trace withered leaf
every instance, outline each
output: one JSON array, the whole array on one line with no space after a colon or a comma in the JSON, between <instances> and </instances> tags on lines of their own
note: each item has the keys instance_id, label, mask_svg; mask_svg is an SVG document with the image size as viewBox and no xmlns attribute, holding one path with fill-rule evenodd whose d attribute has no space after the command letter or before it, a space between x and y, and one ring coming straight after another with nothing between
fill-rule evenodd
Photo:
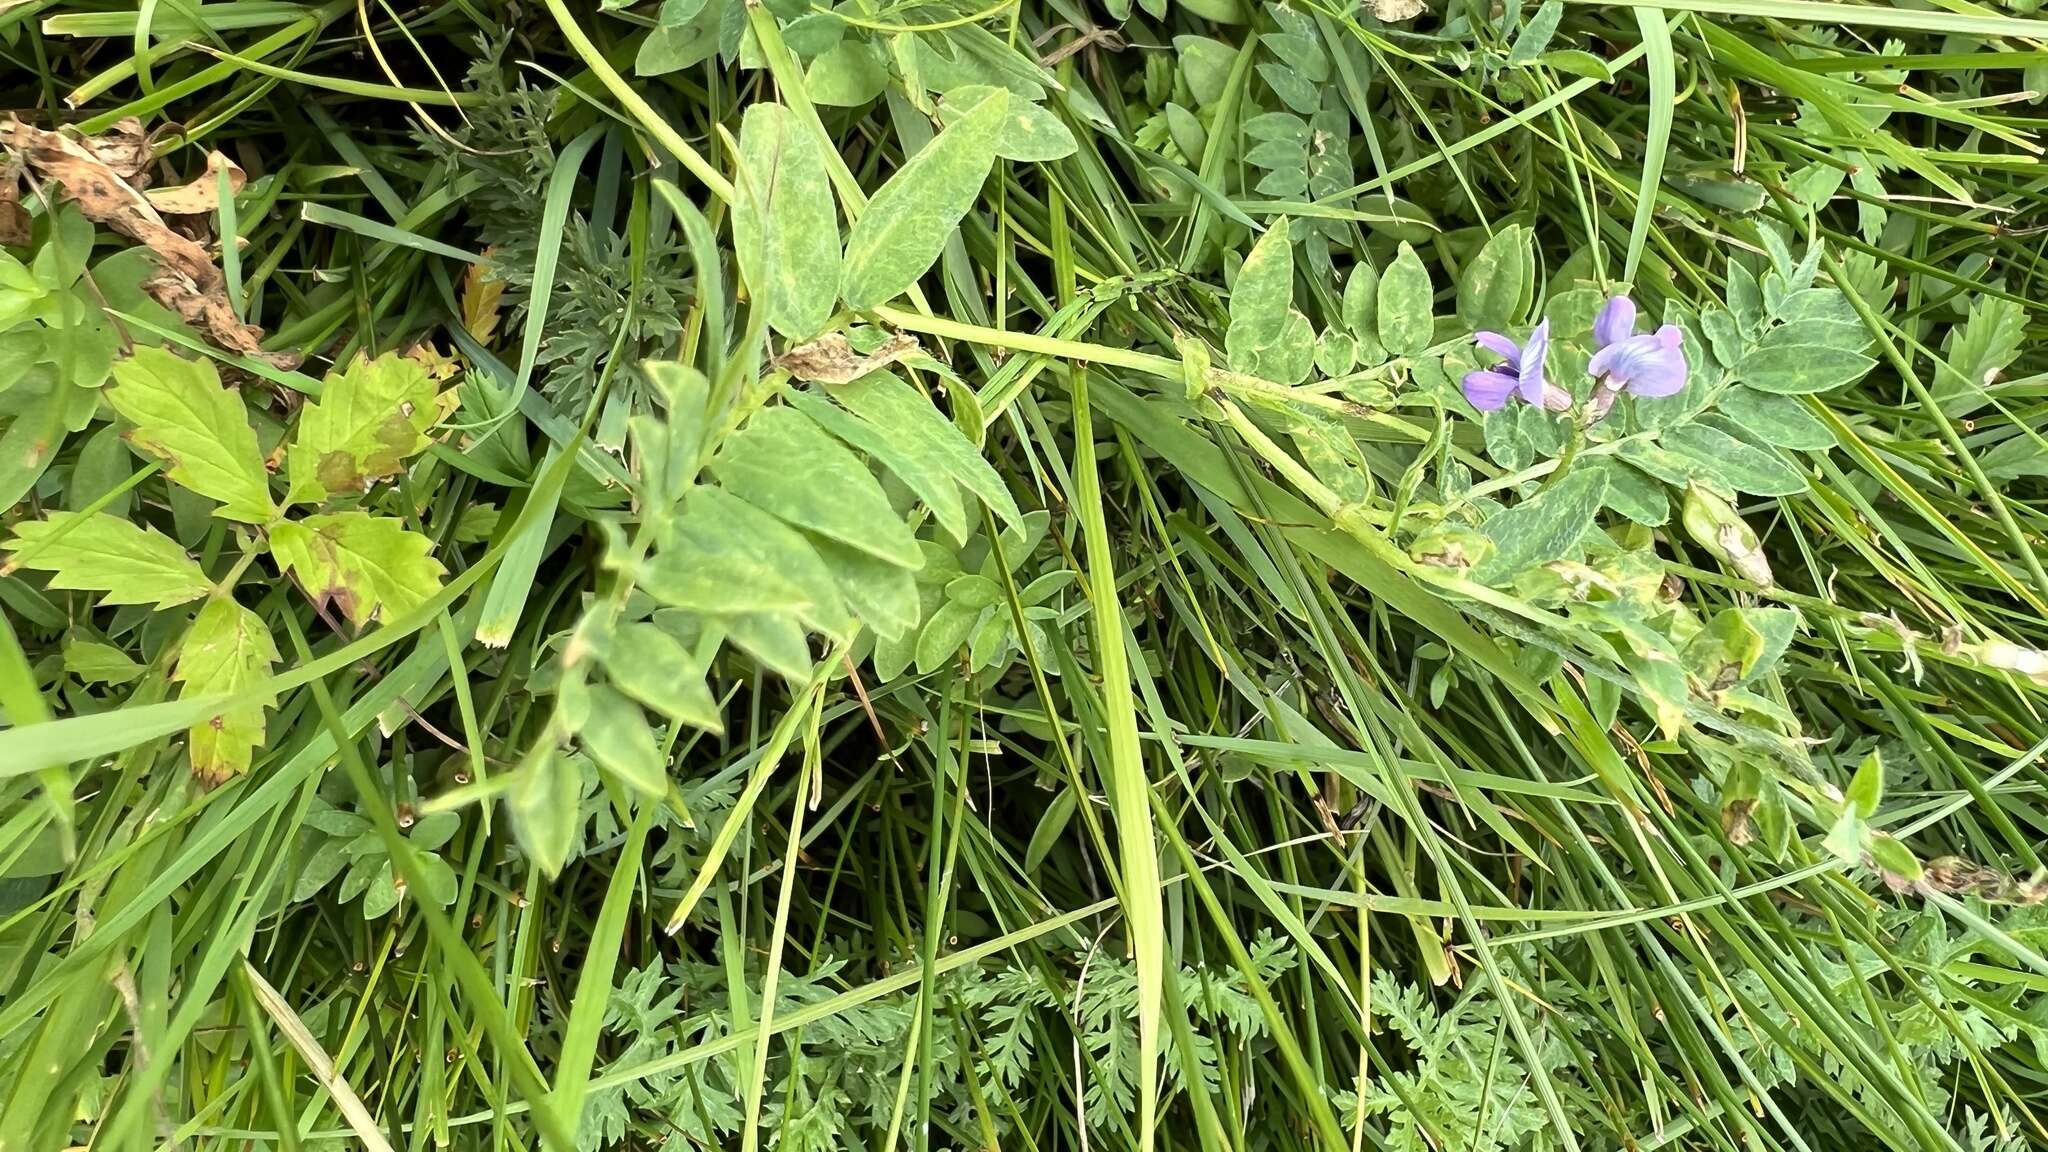
<instances>
[{"instance_id":1,"label":"withered leaf","mask_svg":"<svg viewBox=\"0 0 2048 1152\"><path fill-rule=\"evenodd\" d=\"M152 298L225 347L285 368L295 367L301 358L294 354L265 352L260 346L261 330L239 320L227 298L225 278L203 245L171 229L137 181L148 160L149 148L137 121L123 121L101 136L79 139L10 119L0 123L0 143L14 150L27 165L64 191L85 216L147 246L156 255L160 270L142 286ZM210 174L199 181L212 187Z\"/></svg>"},{"instance_id":2,"label":"withered leaf","mask_svg":"<svg viewBox=\"0 0 2048 1152\"><path fill-rule=\"evenodd\" d=\"M218 150L208 154L207 167L202 174L186 184L172 188L149 190L144 196L157 211L174 215L204 214L214 212L219 206L219 173L227 172L229 194L238 193L246 183L246 175L240 167Z\"/></svg>"},{"instance_id":3,"label":"withered leaf","mask_svg":"<svg viewBox=\"0 0 2048 1152\"><path fill-rule=\"evenodd\" d=\"M917 340L908 334L898 333L889 337L867 355L859 353L843 333L833 332L791 349L775 359L773 365L801 381L843 384L905 359L920 349Z\"/></svg>"},{"instance_id":4,"label":"withered leaf","mask_svg":"<svg viewBox=\"0 0 2048 1152\"><path fill-rule=\"evenodd\" d=\"M493 255L493 249L485 249L486 261L470 265L464 279L461 297L462 320L465 330L480 343L488 345L498 328L500 303L505 289L505 282L491 274L488 259Z\"/></svg>"}]
</instances>

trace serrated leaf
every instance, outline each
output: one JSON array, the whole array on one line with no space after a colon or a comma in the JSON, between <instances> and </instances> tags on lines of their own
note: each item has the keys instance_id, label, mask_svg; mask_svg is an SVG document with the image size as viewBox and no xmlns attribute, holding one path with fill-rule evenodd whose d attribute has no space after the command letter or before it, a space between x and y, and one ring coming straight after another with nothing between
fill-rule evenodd
<instances>
[{"instance_id":1,"label":"serrated leaf","mask_svg":"<svg viewBox=\"0 0 2048 1152\"><path fill-rule=\"evenodd\" d=\"M833 399L898 442L900 447L942 467L960 485L975 495L1004 523L1017 526L1023 518L1006 484L971 439L918 391L891 373L873 374L827 389Z\"/></svg>"},{"instance_id":2,"label":"serrated leaf","mask_svg":"<svg viewBox=\"0 0 2048 1152\"><path fill-rule=\"evenodd\" d=\"M1876 363L1866 355L1839 348L1813 344L1774 347L1767 351L1759 349L1746 355L1737 367L1737 374L1742 383L1761 391L1780 394L1803 394L1827 391L1860 380Z\"/></svg>"},{"instance_id":3,"label":"serrated leaf","mask_svg":"<svg viewBox=\"0 0 2048 1152\"><path fill-rule=\"evenodd\" d=\"M373 618L399 616L440 591L443 566L432 557L433 540L406 529L400 520L349 510L274 524L269 535L271 550L280 567L290 572L314 603L332 603L359 629Z\"/></svg>"},{"instance_id":4,"label":"serrated leaf","mask_svg":"<svg viewBox=\"0 0 2048 1152\"><path fill-rule=\"evenodd\" d=\"M654 599L677 608L706 613L793 612L827 635L845 636L849 622L830 570L804 535L763 510L718 487L698 487L686 497L682 514L665 526L656 553L639 574L639 585Z\"/></svg>"},{"instance_id":5,"label":"serrated leaf","mask_svg":"<svg viewBox=\"0 0 2048 1152\"><path fill-rule=\"evenodd\" d=\"M1500 330L1518 323L1523 301L1530 295L1534 270L1531 232L1519 226L1509 226L1496 233L1461 272L1457 292L1457 314L1461 325L1470 330Z\"/></svg>"},{"instance_id":6,"label":"serrated leaf","mask_svg":"<svg viewBox=\"0 0 2048 1152\"><path fill-rule=\"evenodd\" d=\"M841 542L884 561L914 570L923 564L916 542L863 462L809 418L789 407L771 407L756 413L743 429L729 437L710 468L730 493L788 523Z\"/></svg>"},{"instance_id":7,"label":"serrated leaf","mask_svg":"<svg viewBox=\"0 0 2048 1152\"><path fill-rule=\"evenodd\" d=\"M1981 297L1972 301L1966 321L1952 330L1944 345L1943 359L1937 361L1934 395L1949 416L1966 415L1987 403L1987 390L2019 355L2025 341L2026 309L2016 302L1994 297Z\"/></svg>"},{"instance_id":8,"label":"serrated leaf","mask_svg":"<svg viewBox=\"0 0 2048 1152\"><path fill-rule=\"evenodd\" d=\"M658 796L667 789L668 775L655 735L640 707L612 688L591 684L587 689L588 710L576 732L578 742L596 764L639 793Z\"/></svg>"},{"instance_id":9,"label":"serrated leaf","mask_svg":"<svg viewBox=\"0 0 2048 1152\"><path fill-rule=\"evenodd\" d=\"M237 694L266 679L279 655L267 625L253 612L224 595L207 599L184 636L172 679L181 686L180 699ZM188 730L188 751L192 772L203 781L214 784L247 770L265 733L265 711L273 701L267 700L235 705Z\"/></svg>"},{"instance_id":10,"label":"serrated leaf","mask_svg":"<svg viewBox=\"0 0 2048 1152\"><path fill-rule=\"evenodd\" d=\"M841 294L850 307L863 310L889 301L909 289L932 265L977 196L994 162L996 141L1008 110L1008 93L992 88L989 95L907 160L873 196L852 229L847 242Z\"/></svg>"},{"instance_id":11,"label":"serrated leaf","mask_svg":"<svg viewBox=\"0 0 2048 1152\"><path fill-rule=\"evenodd\" d=\"M1433 332L1433 290L1429 272L1410 244L1402 242L1395 260L1382 272L1377 289L1376 324L1379 344L1392 356L1410 356L1424 351L1430 344Z\"/></svg>"},{"instance_id":12,"label":"serrated leaf","mask_svg":"<svg viewBox=\"0 0 2048 1152\"><path fill-rule=\"evenodd\" d=\"M119 648L99 641L67 636L63 645L62 660L64 669L87 684L100 683L116 686L130 682L142 674L144 668Z\"/></svg>"},{"instance_id":13,"label":"serrated leaf","mask_svg":"<svg viewBox=\"0 0 2048 1152\"><path fill-rule=\"evenodd\" d=\"M289 450L289 503L316 503L330 496L359 494L376 481L399 474L408 458L425 450L431 442L426 433L453 408L456 398L452 391L444 395L420 363L410 357L389 353L374 359L358 358L341 372L328 375L319 400L308 402L301 414Z\"/></svg>"},{"instance_id":14,"label":"serrated leaf","mask_svg":"<svg viewBox=\"0 0 2048 1152\"><path fill-rule=\"evenodd\" d=\"M612 685L635 700L669 718L715 734L723 727L718 707L705 682L703 669L681 642L653 623L626 624L616 631L609 646L604 668Z\"/></svg>"},{"instance_id":15,"label":"serrated leaf","mask_svg":"<svg viewBox=\"0 0 2048 1152\"><path fill-rule=\"evenodd\" d=\"M52 572L48 585L51 589L99 592L102 605L147 604L162 609L197 599L212 590L212 583L193 559L174 541L153 529L104 512L89 515L55 510L42 519L15 524L15 535L3 547L14 554L3 571L21 568Z\"/></svg>"},{"instance_id":16,"label":"serrated leaf","mask_svg":"<svg viewBox=\"0 0 2048 1152\"><path fill-rule=\"evenodd\" d=\"M1226 350L1232 369L1284 384L1296 384L1306 377L1314 359L1314 333L1307 319L1292 306L1294 269L1289 222L1283 216L1260 238L1244 261L1230 292L1230 322L1226 335Z\"/></svg>"},{"instance_id":17,"label":"serrated leaf","mask_svg":"<svg viewBox=\"0 0 2048 1152\"><path fill-rule=\"evenodd\" d=\"M1482 524L1482 532L1495 543L1492 553L1473 572L1473 577L1484 582L1499 582L1531 566L1578 556L1579 542L1593 527L1596 516L1606 499L1608 479L1603 472L1588 470L1571 472L1552 487L1511 508L1493 514Z\"/></svg>"},{"instance_id":18,"label":"serrated leaf","mask_svg":"<svg viewBox=\"0 0 2048 1152\"><path fill-rule=\"evenodd\" d=\"M220 504L214 515L241 522L264 523L276 517L262 456L239 394L223 387L210 361L187 361L160 348L138 347L131 356L113 365L114 385L105 392L106 399L133 426L127 437L135 447L166 462L168 478Z\"/></svg>"},{"instance_id":19,"label":"serrated leaf","mask_svg":"<svg viewBox=\"0 0 2048 1152\"><path fill-rule=\"evenodd\" d=\"M807 339L824 327L832 312L841 272L840 235L823 145L788 110L779 104L757 103L746 108L739 139L739 168L734 181L737 196L733 208L733 247L743 277L771 329L792 340Z\"/></svg>"}]
</instances>

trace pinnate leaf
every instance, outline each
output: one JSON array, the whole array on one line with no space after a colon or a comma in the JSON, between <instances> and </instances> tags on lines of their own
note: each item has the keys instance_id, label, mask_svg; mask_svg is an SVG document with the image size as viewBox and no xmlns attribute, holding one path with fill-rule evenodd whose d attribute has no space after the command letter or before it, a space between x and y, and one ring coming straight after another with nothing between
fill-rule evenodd
<instances>
[{"instance_id":1,"label":"pinnate leaf","mask_svg":"<svg viewBox=\"0 0 2048 1152\"><path fill-rule=\"evenodd\" d=\"M138 449L166 461L168 478L222 505L214 513L224 519L263 524L276 516L259 447L239 394L222 386L211 362L186 360L158 348L140 347L112 368L116 384L104 393L117 412L133 426L127 437Z\"/></svg>"},{"instance_id":2,"label":"pinnate leaf","mask_svg":"<svg viewBox=\"0 0 2048 1152\"><path fill-rule=\"evenodd\" d=\"M101 592L101 605L147 604L164 609L205 595L213 586L197 563L174 541L153 529L104 512L90 515L55 510L42 520L21 522L4 548L14 554L4 570L27 568L52 572L49 588Z\"/></svg>"}]
</instances>

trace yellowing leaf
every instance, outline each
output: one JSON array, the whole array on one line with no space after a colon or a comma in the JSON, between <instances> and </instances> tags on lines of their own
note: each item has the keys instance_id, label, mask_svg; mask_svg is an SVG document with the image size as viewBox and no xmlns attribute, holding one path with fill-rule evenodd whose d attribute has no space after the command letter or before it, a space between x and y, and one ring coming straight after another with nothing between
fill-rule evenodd
<instances>
[{"instance_id":1,"label":"yellowing leaf","mask_svg":"<svg viewBox=\"0 0 2048 1152\"><path fill-rule=\"evenodd\" d=\"M464 328L481 344L489 344L498 327L500 303L505 289L505 283L491 274L487 261L470 265L464 279L460 303ZM485 249L484 256L491 257L494 249Z\"/></svg>"},{"instance_id":2,"label":"yellowing leaf","mask_svg":"<svg viewBox=\"0 0 2048 1152\"><path fill-rule=\"evenodd\" d=\"M428 448L427 432L453 407L454 393L441 394L423 365L411 358L389 352L375 359L358 359L340 373L328 376L320 399L304 407L289 451L290 503L317 502L330 495L362 492L377 480L397 474L408 458Z\"/></svg>"},{"instance_id":3,"label":"yellowing leaf","mask_svg":"<svg viewBox=\"0 0 2048 1152\"><path fill-rule=\"evenodd\" d=\"M256 439L239 394L222 386L211 362L185 360L159 348L138 347L132 356L113 366L114 385L105 394L117 412L133 425L127 438L138 448L167 462L169 479L222 504L214 514L236 522L265 523L277 516Z\"/></svg>"},{"instance_id":4,"label":"yellowing leaf","mask_svg":"<svg viewBox=\"0 0 2048 1152\"><path fill-rule=\"evenodd\" d=\"M280 567L290 572L316 603L333 603L358 628L381 613L386 618L406 612L439 591L443 566L431 556L432 540L407 530L399 520L352 510L275 524L270 534L270 548Z\"/></svg>"},{"instance_id":5,"label":"yellowing leaf","mask_svg":"<svg viewBox=\"0 0 2048 1152\"><path fill-rule=\"evenodd\" d=\"M159 532L107 513L86 514L58 511L39 521L26 521L16 526L16 535L3 547L14 554L0 573L25 568L52 572L50 589L100 591L102 605L150 604L162 609L197 599L213 587L197 563L174 541Z\"/></svg>"},{"instance_id":6,"label":"yellowing leaf","mask_svg":"<svg viewBox=\"0 0 2048 1152\"><path fill-rule=\"evenodd\" d=\"M279 654L267 627L258 615L225 596L208 599L186 633L172 679L181 685L180 698L237 694L266 679ZM188 730L191 771L204 782L215 785L249 768L254 749L264 738L264 713L273 700L234 705Z\"/></svg>"}]
</instances>

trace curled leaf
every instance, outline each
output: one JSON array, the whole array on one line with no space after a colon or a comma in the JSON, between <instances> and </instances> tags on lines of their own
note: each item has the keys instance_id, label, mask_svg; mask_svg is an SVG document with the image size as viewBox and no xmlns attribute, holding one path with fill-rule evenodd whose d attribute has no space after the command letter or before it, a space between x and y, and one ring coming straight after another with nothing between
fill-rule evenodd
<instances>
[{"instance_id":1,"label":"curled leaf","mask_svg":"<svg viewBox=\"0 0 2048 1152\"><path fill-rule=\"evenodd\" d=\"M772 361L775 367L802 381L844 384L907 358L920 349L915 337L900 333L890 336L870 353L860 354L843 333L833 332L791 349Z\"/></svg>"}]
</instances>

